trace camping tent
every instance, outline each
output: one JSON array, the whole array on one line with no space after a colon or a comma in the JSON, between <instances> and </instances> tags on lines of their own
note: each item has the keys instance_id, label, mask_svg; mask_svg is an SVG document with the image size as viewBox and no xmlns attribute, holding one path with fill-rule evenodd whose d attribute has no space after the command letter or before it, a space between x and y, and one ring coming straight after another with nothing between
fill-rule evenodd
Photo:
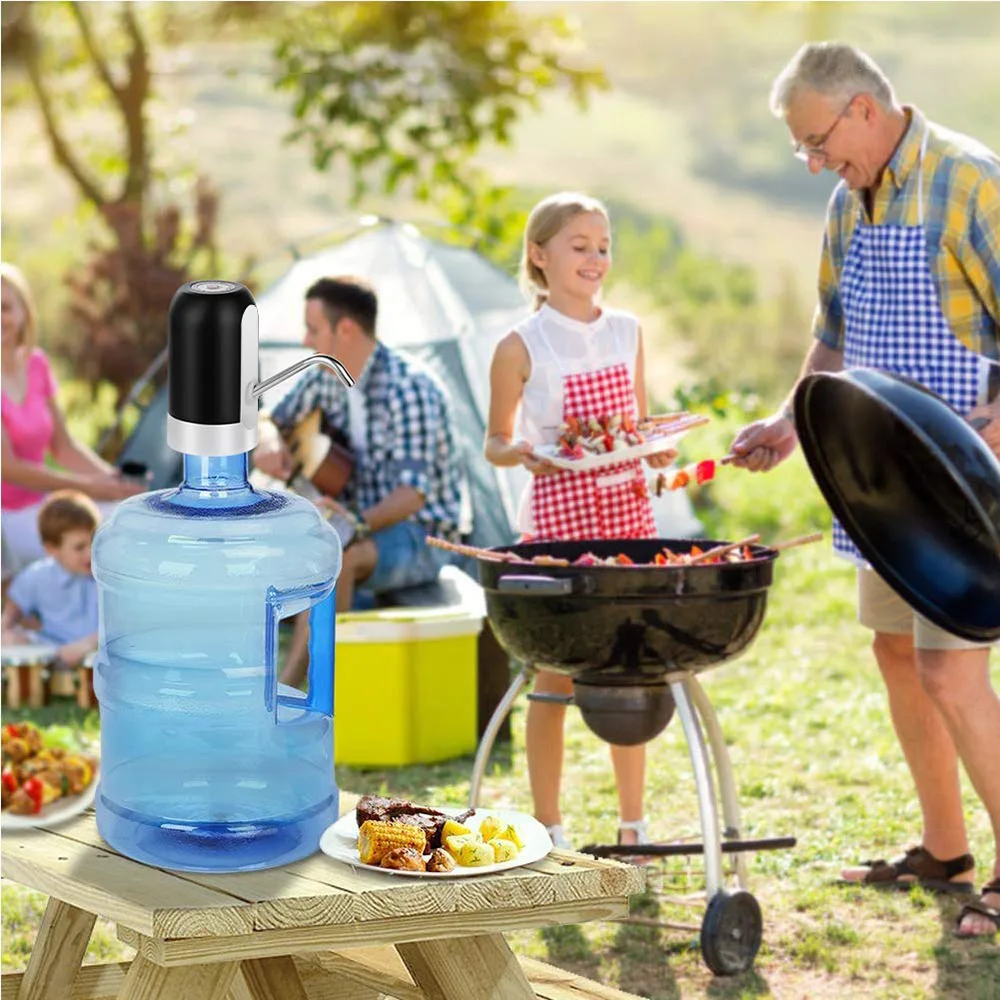
<instances>
[{"instance_id":1,"label":"camping tent","mask_svg":"<svg viewBox=\"0 0 1000 1000\"><path fill-rule=\"evenodd\" d=\"M473 521L471 543L484 546L509 543L515 534L517 504L528 474L523 468L498 470L481 457L488 403L490 362L495 344L525 312L525 301L515 281L472 249L429 238L412 225L373 218L361 224L355 234L296 262L275 284L257 297L260 313L261 374L264 379L307 353L301 346L304 294L319 277L343 274L359 275L372 283L379 297L378 336L387 344L417 356L436 371L449 390L469 480ZM655 502L659 533L667 538L698 534L701 528L684 493L674 493ZM265 405L272 405L287 388L287 384L264 396Z\"/></svg>"}]
</instances>

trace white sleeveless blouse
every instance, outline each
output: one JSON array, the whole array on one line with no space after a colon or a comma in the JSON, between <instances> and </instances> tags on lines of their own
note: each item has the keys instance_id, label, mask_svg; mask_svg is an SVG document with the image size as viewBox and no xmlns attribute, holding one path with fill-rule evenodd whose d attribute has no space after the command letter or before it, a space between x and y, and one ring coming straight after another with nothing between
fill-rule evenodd
<instances>
[{"instance_id":1,"label":"white sleeveless blouse","mask_svg":"<svg viewBox=\"0 0 1000 1000\"><path fill-rule=\"evenodd\" d=\"M570 318L546 304L513 328L525 343L532 369L525 385L517 417L516 438L535 444L556 443L558 426L563 422L563 377L597 370L619 364L625 365L634 384L639 324L637 318L628 313L605 308L595 321L586 323ZM523 533L534 533L530 478L522 495L518 513L518 528Z\"/></svg>"},{"instance_id":2,"label":"white sleeveless blouse","mask_svg":"<svg viewBox=\"0 0 1000 1000\"><path fill-rule=\"evenodd\" d=\"M531 367L529 378L525 383L517 420L517 437L533 444L555 443L558 428L563 420L563 377L621 364L625 364L634 383L639 324L635 316L621 311L605 308L595 321L587 323L570 318L546 304L513 328L527 348Z\"/></svg>"}]
</instances>

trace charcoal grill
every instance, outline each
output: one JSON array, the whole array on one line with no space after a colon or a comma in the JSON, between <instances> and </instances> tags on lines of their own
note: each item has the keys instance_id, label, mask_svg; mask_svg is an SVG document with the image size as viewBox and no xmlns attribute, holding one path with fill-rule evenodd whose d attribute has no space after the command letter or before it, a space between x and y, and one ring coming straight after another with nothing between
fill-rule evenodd
<instances>
[{"instance_id":1,"label":"charcoal grill","mask_svg":"<svg viewBox=\"0 0 1000 1000\"><path fill-rule=\"evenodd\" d=\"M685 554L696 544L704 550L722 543L703 539L532 543L492 549L493 556L478 559L488 616L500 645L523 666L492 716L477 750L470 787L470 807L476 808L487 763L497 731L538 668L572 676L574 695L528 694L529 698L577 705L589 727L607 741L625 745L645 742L662 731L676 712L683 728L696 783L703 843L584 846L583 852L598 856L664 856L704 853L707 903L699 937L705 962L716 975L731 975L750 969L761 943L763 922L760 907L747 888L745 852L795 847L794 837L743 840L732 769L721 728L697 675L738 655L753 641L763 621L777 552L763 546L750 546L753 559L729 563L665 566L648 565L663 547ZM636 566L567 566L494 561L496 553L512 553L526 561L542 555L571 562L588 552L602 559L624 553ZM730 891L723 882L722 853L735 853L737 889ZM718 778L724 828L720 829L712 765Z\"/></svg>"}]
</instances>

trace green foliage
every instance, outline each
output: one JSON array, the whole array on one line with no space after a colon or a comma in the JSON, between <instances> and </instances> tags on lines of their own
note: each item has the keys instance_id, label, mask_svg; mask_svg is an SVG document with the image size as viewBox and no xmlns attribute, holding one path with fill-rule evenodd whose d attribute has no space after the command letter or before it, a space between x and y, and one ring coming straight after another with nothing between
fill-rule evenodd
<instances>
[{"instance_id":1,"label":"green foliage","mask_svg":"<svg viewBox=\"0 0 1000 1000\"><path fill-rule=\"evenodd\" d=\"M510 144L513 127L526 110L538 108L541 95L555 88L566 88L582 108L591 89L606 85L601 71L575 66L568 55L574 35L565 18L532 14L504 2L327 3L305 6L288 24L274 51L280 68L278 86L292 92L294 117L300 122L289 138L309 142L315 167L325 172L341 157L350 166L355 202L367 191L376 172L380 189L392 194L405 182L418 200L427 201L441 188L455 188L474 200L478 177L467 173L470 158L486 143Z\"/></svg>"}]
</instances>

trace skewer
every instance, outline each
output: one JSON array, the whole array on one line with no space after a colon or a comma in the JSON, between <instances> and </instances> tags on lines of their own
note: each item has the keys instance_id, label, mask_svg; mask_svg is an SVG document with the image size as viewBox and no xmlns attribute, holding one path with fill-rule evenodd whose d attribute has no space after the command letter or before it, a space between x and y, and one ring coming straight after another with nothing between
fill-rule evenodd
<instances>
[{"instance_id":1,"label":"skewer","mask_svg":"<svg viewBox=\"0 0 1000 1000\"><path fill-rule=\"evenodd\" d=\"M753 534L737 542L729 543L717 546L691 558L687 564L692 565L703 563L715 558L726 554L731 551L742 548L743 546L753 544L759 541L759 534Z\"/></svg>"},{"instance_id":2,"label":"skewer","mask_svg":"<svg viewBox=\"0 0 1000 1000\"><path fill-rule=\"evenodd\" d=\"M798 537L785 541L772 544L768 547L773 550L779 551L811 543L817 542L823 539L823 532L815 532L810 534Z\"/></svg>"},{"instance_id":3,"label":"skewer","mask_svg":"<svg viewBox=\"0 0 1000 1000\"><path fill-rule=\"evenodd\" d=\"M531 560L524 559L512 552L501 552L452 542L435 537L427 537L426 543L434 547L486 561L499 562L504 562L527 565L570 566L569 560L546 556L538 556Z\"/></svg>"},{"instance_id":4,"label":"skewer","mask_svg":"<svg viewBox=\"0 0 1000 1000\"><path fill-rule=\"evenodd\" d=\"M426 544L437 548L478 559L497 562L522 561L512 553L499 553L492 550L480 548L452 542L429 535L426 539Z\"/></svg>"}]
</instances>

